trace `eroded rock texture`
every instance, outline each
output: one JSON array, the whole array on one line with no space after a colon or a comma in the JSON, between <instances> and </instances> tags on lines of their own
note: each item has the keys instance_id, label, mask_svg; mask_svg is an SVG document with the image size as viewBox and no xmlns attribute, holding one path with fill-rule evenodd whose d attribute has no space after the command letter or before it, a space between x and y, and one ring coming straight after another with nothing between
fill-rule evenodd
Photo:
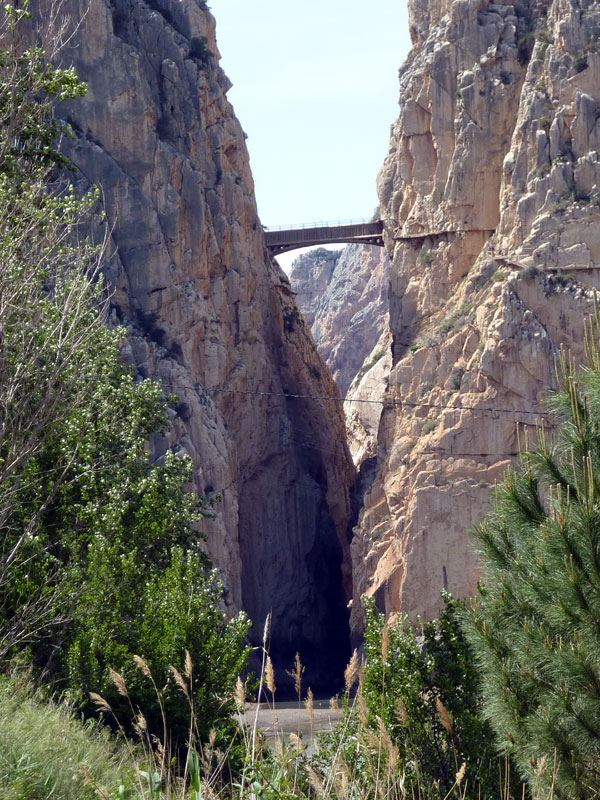
<instances>
[{"instance_id":1,"label":"eroded rock texture","mask_svg":"<svg viewBox=\"0 0 600 800\"><path fill-rule=\"evenodd\" d=\"M430 617L439 612L441 587L461 596L475 593L478 567L467 533L488 507L490 487L518 452L518 436L533 438L548 390L556 385L554 358L561 345L571 348L577 360L582 358L583 318L591 310L592 290L600 275L600 52L600 5L576 0L501 4L478 0L411 0L410 17L414 47L400 73L400 115L392 130L389 154L377 180L391 258L390 327L393 340L393 363L377 440L376 469L352 544L354 572L353 632L359 634L363 624L359 600L362 593L373 594L388 615L400 611ZM545 416L550 429L557 421Z\"/></svg>"},{"instance_id":2,"label":"eroded rock texture","mask_svg":"<svg viewBox=\"0 0 600 800\"><path fill-rule=\"evenodd\" d=\"M337 390L298 313L287 278L267 254L255 203L244 134L226 98L229 82L219 67L214 21L202 0L64 0L63 9L79 27L61 59L74 64L88 87L88 97L68 105L66 114L77 136L65 146L84 181L100 185L111 233L112 256L109 277L114 290L114 315L129 329L128 354L141 374L159 380L180 399L173 413L173 436L152 442L157 455L172 445L190 454L196 466L195 481L198 491L218 495L214 520L204 523L210 553L225 579L231 609L245 608L255 622L255 636L260 639L266 615L273 612L271 648L282 667L289 667L297 649L312 672L311 681L338 674L347 657L347 597L351 585L346 526L349 514L348 487L353 475L339 402L293 398L285 395L335 396Z\"/></svg>"},{"instance_id":3,"label":"eroded rock texture","mask_svg":"<svg viewBox=\"0 0 600 800\"><path fill-rule=\"evenodd\" d=\"M344 396L385 329L387 322L389 263L386 251L379 247L352 244L338 252L319 248L300 255L292 265L290 280L299 307L312 331L318 351L328 364Z\"/></svg>"}]
</instances>

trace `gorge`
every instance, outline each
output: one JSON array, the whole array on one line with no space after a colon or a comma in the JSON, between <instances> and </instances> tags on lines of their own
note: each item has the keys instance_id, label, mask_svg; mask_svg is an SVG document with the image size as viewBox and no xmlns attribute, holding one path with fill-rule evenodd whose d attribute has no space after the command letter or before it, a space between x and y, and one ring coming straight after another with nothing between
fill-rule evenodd
<instances>
[{"instance_id":1,"label":"gorge","mask_svg":"<svg viewBox=\"0 0 600 800\"><path fill-rule=\"evenodd\" d=\"M551 431L557 421L545 414L544 398L555 385L554 358L562 345L583 358L583 318L591 311L600 262L600 5L570 0L493 3L483 0L410 0L412 50L400 73L400 112L377 183L386 252L352 244L340 255L322 251L299 258L290 280L269 255L256 205L244 134L227 100L228 80L220 68L214 18L202 0L64 0L63 11L80 25L61 55L88 85L88 97L66 104L64 114L75 135L63 143L82 186L100 185L111 243L107 275L113 290L111 315L129 330L124 354L141 376L154 378L179 399L172 405L172 432L151 442L157 459L171 446L194 458L196 491L216 497L215 518L204 523L208 550L227 587L226 602L232 610L244 608L255 622L254 643L260 642L266 615L273 613L271 645L281 676L299 650L310 683L323 689L341 675L353 641L359 643L364 623L359 597L370 593L387 615L436 616L442 587L464 597L475 593L479 570L467 533L489 506L490 487L519 451L518 435L534 437L539 417Z\"/></svg>"}]
</instances>

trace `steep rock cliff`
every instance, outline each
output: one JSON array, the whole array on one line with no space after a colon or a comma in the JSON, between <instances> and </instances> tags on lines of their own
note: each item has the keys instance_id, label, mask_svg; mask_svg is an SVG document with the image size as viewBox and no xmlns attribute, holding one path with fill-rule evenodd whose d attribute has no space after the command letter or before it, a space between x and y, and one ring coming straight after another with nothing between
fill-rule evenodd
<instances>
[{"instance_id":1,"label":"steep rock cliff","mask_svg":"<svg viewBox=\"0 0 600 800\"><path fill-rule=\"evenodd\" d=\"M301 253L293 262L289 272L290 284L296 296L296 301L305 321L311 330L324 296L327 292L335 270L344 250L332 250L322 247L317 248Z\"/></svg>"},{"instance_id":2,"label":"steep rock cliff","mask_svg":"<svg viewBox=\"0 0 600 800\"><path fill-rule=\"evenodd\" d=\"M244 608L255 622L255 637L260 639L266 615L272 611L271 653L287 668L297 649L316 679L339 673L347 654L347 597L350 587L347 533L349 484L354 473L345 442L340 403L293 396L333 397L337 390L299 315L286 276L268 256L256 208L244 134L226 98L229 82L219 67L214 22L203 0L65 0L61 8L79 26L60 58L74 64L89 90L86 99L68 104L65 114L76 135L64 145L84 184L99 184L110 230L111 256L108 274L113 290L114 317L129 329L126 352L141 374L159 380L179 398L172 412L173 433L152 443L158 457L170 445L190 454L196 466L195 481L197 491L216 496L215 518L204 523L208 550L224 577L230 608ZM37 7L37 20L44 20L44 9Z\"/></svg>"},{"instance_id":3,"label":"steep rock cliff","mask_svg":"<svg viewBox=\"0 0 600 800\"><path fill-rule=\"evenodd\" d=\"M328 364L343 395L345 394L385 329L387 320L387 300L389 277L389 260L385 251L379 247L352 244L347 246L340 252L318 248L302 255L293 263L289 278L299 307L312 331L318 351Z\"/></svg>"},{"instance_id":4,"label":"steep rock cliff","mask_svg":"<svg viewBox=\"0 0 600 800\"><path fill-rule=\"evenodd\" d=\"M392 130L390 152L377 179L388 250L391 255L390 326L393 339L393 362L377 442L377 467L352 544L354 572L353 630L358 636L363 624L359 598L364 591L376 596L382 610L431 617L439 611L441 587L463 596L474 593L479 569L466 531L480 519L489 503L489 488L518 452L518 436L535 438L535 422L542 417L550 430L557 421L544 414L544 398L555 383L554 358L561 344L572 349L576 359L582 358L583 319L593 305L591 287L599 281L600 181L600 5L572 0L496 4L483 0L413 0L409 5L413 49L400 73L400 115Z\"/></svg>"}]
</instances>

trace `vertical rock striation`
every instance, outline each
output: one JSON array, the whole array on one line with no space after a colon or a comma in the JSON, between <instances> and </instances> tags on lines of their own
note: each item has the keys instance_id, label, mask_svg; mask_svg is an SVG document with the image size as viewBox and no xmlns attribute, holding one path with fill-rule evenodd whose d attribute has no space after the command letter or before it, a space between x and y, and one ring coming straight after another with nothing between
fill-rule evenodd
<instances>
[{"instance_id":1,"label":"vertical rock striation","mask_svg":"<svg viewBox=\"0 0 600 800\"><path fill-rule=\"evenodd\" d=\"M400 73L400 115L392 130L389 154L379 175L378 186L387 247L392 259L389 310L394 359L377 441L377 474L367 494L352 544L354 573L353 630L358 636L364 623L358 601L363 592L373 594L387 614L401 611L430 618L440 610L440 588L465 596L475 592L479 569L466 532L479 520L489 504L489 488L518 452L518 435L535 437L535 422L543 416L550 430L558 421L544 414L544 398L555 383L554 359L561 344L572 349L576 358L582 358L583 319L592 307L592 288L600 275L600 127L600 7L595 3L564 0L499 4L480 0L411 0L410 23L414 47Z\"/></svg>"},{"instance_id":2,"label":"vertical rock striation","mask_svg":"<svg viewBox=\"0 0 600 800\"><path fill-rule=\"evenodd\" d=\"M68 104L65 114L76 135L64 145L84 183L100 185L110 231L112 253L108 273L113 290L114 315L129 331L126 353L141 375L158 380L179 399L172 411L173 432L168 438L156 437L152 447L158 456L171 445L190 454L196 467L195 484L199 492L217 496L214 519L204 523L209 551L225 580L231 609L244 608L255 622L255 636L260 639L266 614L273 612L271 650L286 668L297 649L312 670L312 681L338 674L347 657L347 599L352 587L346 531L349 512L348 487L353 477L339 401L305 398L336 397L337 390L298 312L286 275L268 257L256 208L245 137L226 96L230 84L219 67L214 22L203 0L64 0L63 9L80 26L60 58L74 64L89 90L86 99Z\"/></svg>"},{"instance_id":3,"label":"vertical rock striation","mask_svg":"<svg viewBox=\"0 0 600 800\"><path fill-rule=\"evenodd\" d=\"M302 255L293 263L290 278L298 305L311 329L319 352L329 366L342 394L346 393L385 329L387 321L387 298L389 278L389 260L385 251L380 247L353 244L347 246L340 252L318 248Z\"/></svg>"}]
</instances>

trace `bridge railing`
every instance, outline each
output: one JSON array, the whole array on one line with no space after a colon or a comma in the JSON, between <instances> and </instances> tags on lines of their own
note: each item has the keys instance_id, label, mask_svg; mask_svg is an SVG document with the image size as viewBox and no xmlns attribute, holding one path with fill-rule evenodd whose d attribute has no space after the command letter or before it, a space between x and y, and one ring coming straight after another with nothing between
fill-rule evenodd
<instances>
[{"instance_id":1,"label":"bridge railing","mask_svg":"<svg viewBox=\"0 0 600 800\"><path fill-rule=\"evenodd\" d=\"M329 221L320 220L307 223L273 226L262 225L265 231L274 232L286 230L295 230L336 227L348 225L363 224L368 224L378 221L371 218L363 218Z\"/></svg>"}]
</instances>

